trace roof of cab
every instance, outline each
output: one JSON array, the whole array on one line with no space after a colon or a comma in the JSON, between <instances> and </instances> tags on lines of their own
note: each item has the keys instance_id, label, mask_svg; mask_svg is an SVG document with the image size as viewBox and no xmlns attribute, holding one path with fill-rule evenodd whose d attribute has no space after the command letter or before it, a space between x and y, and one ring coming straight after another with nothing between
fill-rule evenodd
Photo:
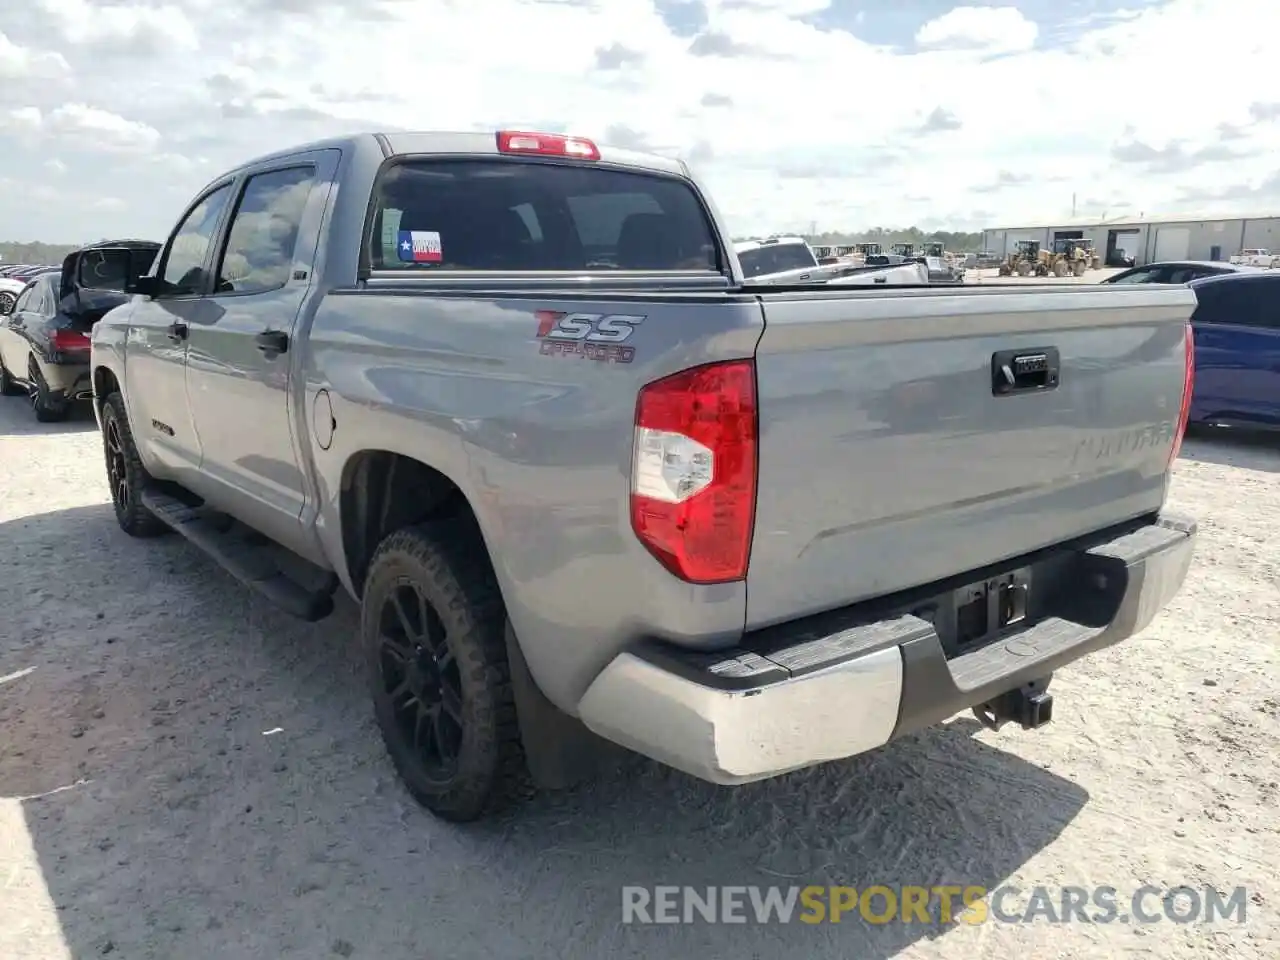
<instances>
[{"instance_id":1,"label":"roof of cab","mask_svg":"<svg viewBox=\"0 0 1280 960\"><path fill-rule=\"evenodd\" d=\"M371 131L299 144L253 158L220 175L219 180L252 166L306 152L327 149L374 151L384 156L427 155L459 155L500 156L497 146L496 130L484 131L451 131L427 132L405 131L383 132ZM651 172L689 177L688 167L679 159L615 147L596 142L602 158L598 161L574 161L589 164L597 163L631 167Z\"/></svg>"}]
</instances>

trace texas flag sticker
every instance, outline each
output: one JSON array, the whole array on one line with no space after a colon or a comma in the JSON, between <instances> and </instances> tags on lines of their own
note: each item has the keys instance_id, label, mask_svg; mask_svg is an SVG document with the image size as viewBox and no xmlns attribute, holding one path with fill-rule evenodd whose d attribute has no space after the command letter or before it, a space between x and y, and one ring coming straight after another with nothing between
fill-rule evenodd
<instances>
[{"instance_id":1,"label":"texas flag sticker","mask_svg":"<svg viewBox=\"0 0 1280 960\"><path fill-rule=\"evenodd\" d=\"M428 263L438 263L443 261L440 233L429 231L412 231L400 230L398 236L398 259L403 262Z\"/></svg>"}]
</instances>

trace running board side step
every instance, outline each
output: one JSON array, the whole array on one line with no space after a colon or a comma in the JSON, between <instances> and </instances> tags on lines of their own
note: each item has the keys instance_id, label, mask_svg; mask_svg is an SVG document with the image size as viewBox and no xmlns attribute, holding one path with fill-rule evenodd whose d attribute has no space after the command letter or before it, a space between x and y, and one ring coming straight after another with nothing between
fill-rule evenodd
<instances>
[{"instance_id":1,"label":"running board side step","mask_svg":"<svg viewBox=\"0 0 1280 960\"><path fill-rule=\"evenodd\" d=\"M232 576L284 611L307 622L315 622L329 616L334 610L333 596L339 584L336 575L325 571L324 583L317 587L307 587L283 571L269 548L252 543L228 530L221 515L211 515L202 508L191 506L172 496L152 490L142 491L141 504L165 524L208 555Z\"/></svg>"}]
</instances>

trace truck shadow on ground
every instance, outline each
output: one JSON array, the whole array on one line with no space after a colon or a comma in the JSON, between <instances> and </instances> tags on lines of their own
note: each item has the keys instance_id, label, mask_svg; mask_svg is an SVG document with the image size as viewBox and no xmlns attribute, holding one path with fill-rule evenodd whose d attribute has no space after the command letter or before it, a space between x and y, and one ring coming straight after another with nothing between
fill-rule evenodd
<instances>
[{"instance_id":1,"label":"truck shadow on ground","mask_svg":"<svg viewBox=\"0 0 1280 960\"><path fill-rule=\"evenodd\" d=\"M1196 462L1206 462L1222 466L1231 466L1280 474L1280 432L1256 431L1198 426L1191 426L1188 430L1180 455L1181 459Z\"/></svg>"},{"instance_id":2,"label":"truck shadow on ground","mask_svg":"<svg viewBox=\"0 0 1280 960\"><path fill-rule=\"evenodd\" d=\"M37 421L28 401L21 397L0 397L0 438L30 436L61 433L77 433L98 429L91 404L86 402L73 404L65 420L53 423L41 423Z\"/></svg>"},{"instance_id":3,"label":"truck shadow on ground","mask_svg":"<svg viewBox=\"0 0 1280 960\"><path fill-rule=\"evenodd\" d=\"M1000 885L1055 838L1088 801L1084 790L979 738L971 721L959 720L863 757L737 789L716 788L640 759L576 791L540 797L501 820L461 828L437 822L415 805L396 780L372 722L354 644L355 609L347 602L326 623L302 625L262 604L176 536L144 543L123 536L106 504L28 517L0 525L0 607L0 812L1 871L12 878L0 924L27 937L0 954L44 957L285 958L650 957L890 958L920 939L947 936L938 924L868 924L848 914L840 924L768 923L633 926L621 923L624 885ZM41 929L66 953L32 949Z\"/></svg>"}]
</instances>

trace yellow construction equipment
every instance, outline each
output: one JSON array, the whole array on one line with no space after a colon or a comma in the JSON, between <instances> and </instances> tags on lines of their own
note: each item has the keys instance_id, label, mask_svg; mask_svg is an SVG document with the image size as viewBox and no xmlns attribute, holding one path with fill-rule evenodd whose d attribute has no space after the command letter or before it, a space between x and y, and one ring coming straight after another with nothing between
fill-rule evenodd
<instances>
[{"instance_id":1,"label":"yellow construction equipment","mask_svg":"<svg viewBox=\"0 0 1280 960\"><path fill-rule=\"evenodd\" d=\"M1096 258L1091 240L1072 238L1055 240L1053 252L1048 258L1048 267L1054 276L1061 277L1072 275L1079 277L1094 266Z\"/></svg>"},{"instance_id":2,"label":"yellow construction equipment","mask_svg":"<svg viewBox=\"0 0 1280 960\"><path fill-rule=\"evenodd\" d=\"M1015 244L1015 248L1000 265L998 271L1000 276L1010 276L1015 275L1025 277L1037 272L1041 259L1040 243L1036 241L1018 240Z\"/></svg>"}]
</instances>

